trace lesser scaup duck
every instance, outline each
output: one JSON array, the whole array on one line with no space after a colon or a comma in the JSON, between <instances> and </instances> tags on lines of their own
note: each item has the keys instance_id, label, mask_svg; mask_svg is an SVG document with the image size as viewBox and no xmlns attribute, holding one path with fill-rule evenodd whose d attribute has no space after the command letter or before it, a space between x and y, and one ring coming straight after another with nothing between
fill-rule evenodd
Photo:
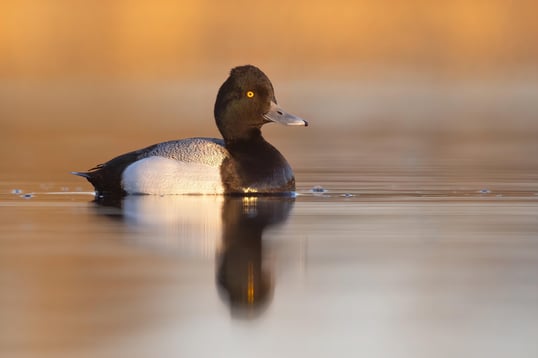
<instances>
[{"instance_id":1,"label":"lesser scaup duck","mask_svg":"<svg viewBox=\"0 0 538 358\"><path fill-rule=\"evenodd\" d=\"M121 155L86 172L72 172L86 178L95 188L97 197L114 196L121 196L129 194L155 194L159 195L176 194L267 194L272 195L292 193L295 189L295 179L292 169L282 154L262 137L261 128L265 123L276 122L287 125L308 126L306 121L285 111L277 105L273 87L268 77L255 66L248 65L232 68L230 75L219 89L214 108L215 121L223 139L211 138L191 138L160 143L138 150Z\"/></svg>"}]
</instances>

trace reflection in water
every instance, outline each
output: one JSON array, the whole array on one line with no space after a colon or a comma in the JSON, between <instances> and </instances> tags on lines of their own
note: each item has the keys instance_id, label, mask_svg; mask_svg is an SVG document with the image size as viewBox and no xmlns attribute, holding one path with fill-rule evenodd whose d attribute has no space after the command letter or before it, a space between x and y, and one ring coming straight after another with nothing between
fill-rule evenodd
<instances>
[{"instance_id":1,"label":"reflection in water","mask_svg":"<svg viewBox=\"0 0 538 358\"><path fill-rule=\"evenodd\" d=\"M0 203L0 318L0 357L203 357L215 355L246 357L255 352L257 357L326 356L328 351L347 356L359 351L370 357L467 357L469 352L478 357L538 357L537 342L538 202L533 194L517 197L493 190L491 194L457 195L439 198L380 194L363 195L347 198L329 190L326 196L302 195L296 203L258 198L253 202L236 198L190 197L175 198L129 197L119 207L98 206L98 212L117 218L113 220L97 214L82 196L58 196L57 201L41 193L28 201L17 196ZM248 322L230 320L230 311L250 312L238 303L224 304L217 292L218 287L229 301L230 287L240 286L259 305L249 317L260 317ZM262 301L255 281L256 269L272 285ZM282 222L293 205L293 211L285 225L270 230L269 225ZM227 275L237 281L221 284L218 280ZM345 188L354 183L343 181L333 187ZM440 187L457 185L441 181Z\"/></svg>"},{"instance_id":2,"label":"reflection in water","mask_svg":"<svg viewBox=\"0 0 538 358\"><path fill-rule=\"evenodd\" d=\"M217 279L222 295L229 302L233 315L251 317L267 304L271 300L273 291L273 283L272 276L263 265L263 250L262 235L266 227L284 222L287 218L293 205L293 198L245 197L235 197L224 200L222 214L224 227L219 267L218 268Z\"/></svg>"},{"instance_id":3,"label":"reflection in water","mask_svg":"<svg viewBox=\"0 0 538 358\"><path fill-rule=\"evenodd\" d=\"M264 265L264 258L262 236L265 229L270 226L285 222L293 206L294 198L288 197L237 197L203 196L128 196L122 200L100 201L97 208L102 214L115 219L121 219L137 233L141 233L143 244L162 250L174 250L182 255L217 256L217 282L220 295L229 304L233 317L250 318L257 316L272 298L273 288L273 276Z\"/></svg>"}]
</instances>

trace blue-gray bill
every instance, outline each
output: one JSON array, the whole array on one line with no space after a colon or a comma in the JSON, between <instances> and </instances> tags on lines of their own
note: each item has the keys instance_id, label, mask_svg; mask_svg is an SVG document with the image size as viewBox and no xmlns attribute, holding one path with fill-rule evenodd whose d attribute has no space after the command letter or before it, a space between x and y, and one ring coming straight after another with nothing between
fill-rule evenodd
<instances>
[{"instance_id":1,"label":"blue-gray bill","mask_svg":"<svg viewBox=\"0 0 538 358\"><path fill-rule=\"evenodd\" d=\"M271 101L269 111L262 116L268 121L279 123L285 125L304 126L308 126L308 122L305 120L286 111L273 101Z\"/></svg>"}]
</instances>

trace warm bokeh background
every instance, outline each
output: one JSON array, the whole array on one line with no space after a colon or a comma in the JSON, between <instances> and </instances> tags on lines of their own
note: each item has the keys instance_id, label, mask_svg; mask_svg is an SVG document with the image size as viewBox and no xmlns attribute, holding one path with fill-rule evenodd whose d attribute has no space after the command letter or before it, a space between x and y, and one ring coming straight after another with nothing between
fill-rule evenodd
<instances>
[{"instance_id":1,"label":"warm bokeh background","mask_svg":"<svg viewBox=\"0 0 538 358\"><path fill-rule=\"evenodd\" d=\"M157 1L10 0L0 2L0 170L12 179L30 176L37 170L47 178L70 169L84 169L121 152L158 141L195 135L218 135L211 118L215 92L232 66L248 63L259 65L273 80L281 105L312 121L308 132L272 127L267 130L274 143L281 147L295 167L307 168L324 161L334 163L335 157L315 148L331 129L334 136L351 138L348 143L369 143L361 147L346 146L346 152L405 153L386 162L391 165L436 153L444 157L473 157L470 166L501 154L517 157L538 148L531 144L507 154L504 147L483 152L482 138L493 143L510 132L513 143L538 134L538 93L538 6L535 1L475 0L436 1L414 0L399 2L384 0L334 1ZM394 147L394 143L405 142L406 134L412 147ZM289 135L306 144L283 142ZM364 159L351 156L350 165Z\"/></svg>"},{"instance_id":2,"label":"warm bokeh background","mask_svg":"<svg viewBox=\"0 0 538 358\"><path fill-rule=\"evenodd\" d=\"M208 356L217 352L222 356L326 356L357 352L367 357L537 357L538 245L538 0L274 0L270 1L144 0L0 0L0 353L0 357L35 357ZM247 63L259 65L272 79L280 105L310 121L309 128L266 127L263 135L283 153L294 169L300 195L285 226L268 228L261 243L262 201L245 200L243 215L222 209L215 198L154 197L132 196L123 202L123 211L91 205L90 185L68 171L84 170L121 153L165 140L194 136L219 136L212 119L215 94L231 67ZM274 282L274 298L259 318L248 323L229 321L230 309L219 297L215 274L225 246L240 248L248 232ZM308 194L315 184L327 188L329 195ZM281 216L282 206L271 206L271 223ZM226 259L241 264L243 254ZM61 191L69 195L44 195Z\"/></svg>"},{"instance_id":3,"label":"warm bokeh background","mask_svg":"<svg viewBox=\"0 0 538 358\"><path fill-rule=\"evenodd\" d=\"M516 0L435 1L411 0L402 2L361 0L353 1L338 0L280 1L155 1L139 0L115 1L22 0L3 1L0 7L1 17L0 48L1 52L0 69L2 76L25 80L91 77L105 78L160 79L221 75L222 69L217 64L226 67L247 61L273 66L279 70L311 77L319 67L330 73L344 66L360 71L362 67L391 67L398 70L424 71L464 76L491 75L507 69L534 70L538 53L536 38L538 27L535 17L538 7L534 1Z\"/></svg>"}]
</instances>

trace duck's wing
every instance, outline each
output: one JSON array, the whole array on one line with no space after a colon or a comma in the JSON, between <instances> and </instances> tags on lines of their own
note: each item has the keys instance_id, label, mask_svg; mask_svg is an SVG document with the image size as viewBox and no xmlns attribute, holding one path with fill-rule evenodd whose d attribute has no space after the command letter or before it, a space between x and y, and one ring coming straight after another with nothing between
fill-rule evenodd
<instances>
[{"instance_id":1,"label":"duck's wing","mask_svg":"<svg viewBox=\"0 0 538 358\"><path fill-rule=\"evenodd\" d=\"M118 156L85 172L71 172L72 174L86 178L94 187L97 195L104 196L121 196L126 194L122 186L122 174L127 167L138 160L154 156L159 156L186 162L194 162L214 166L219 166L223 159L227 157L228 153L224 146L223 140L214 138L189 138L185 139L165 142L152 145L148 147L127 153Z\"/></svg>"},{"instance_id":2,"label":"duck's wing","mask_svg":"<svg viewBox=\"0 0 538 358\"><path fill-rule=\"evenodd\" d=\"M191 138L179 140L160 143L152 147L142 158L153 156L159 156L184 162L197 163L212 166L220 166L222 160L228 156L228 152L224 146L224 140L215 138L195 137L197 138Z\"/></svg>"}]
</instances>

